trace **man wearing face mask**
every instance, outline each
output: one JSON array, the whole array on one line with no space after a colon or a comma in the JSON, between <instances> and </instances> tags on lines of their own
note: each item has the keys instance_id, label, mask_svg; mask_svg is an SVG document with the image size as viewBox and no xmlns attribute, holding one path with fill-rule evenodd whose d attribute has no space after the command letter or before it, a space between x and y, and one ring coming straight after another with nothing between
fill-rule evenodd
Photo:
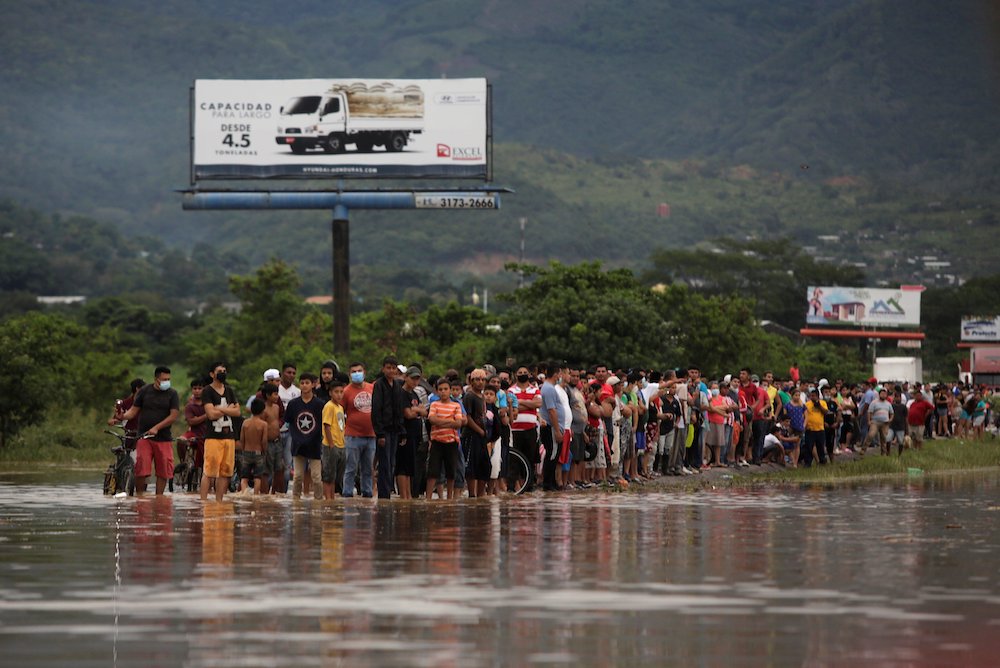
<instances>
[{"instance_id":1,"label":"man wearing face mask","mask_svg":"<svg viewBox=\"0 0 1000 668\"><path fill-rule=\"evenodd\" d=\"M516 369L516 384L510 387L518 407L516 418L511 427L512 433L512 446L524 455L532 472L539 461L538 432L538 421L537 410L542 406L542 400L538 386L531 385L529 371L527 367L523 365ZM529 491L534 485L536 480L528 480L528 487Z\"/></svg>"},{"instance_id":2,"label":"man wearing face mask","mask_svg":"<svg viewBox=\"0 0 1000 668\"><path fill-rule=\"evenodd\" d=\"M171 388L169 368L161 366L154 370L154 382L140 389L135 396L132 406L123 416L122 420L128 420L138 415L138 429L139 439L136 445L135 480L137 496L144 494L147 486L147 479L153 471L154 462L157 477L156 484L156 495L163 495L168 480L173 477L173 447L170 427L179 415L179 398L177 392Z\"/></svg>"},{"instance_id":3,"label":"man wearing face mask","mask_svg":"<svg viewBox=\"0 0 1000 668\"><path fill-rule=\"evenodd\" d=\"M371 499L373 491L373 482L372 477L376 444L375 432L372 423L373 384L365 382L365 365L361 362L353 362L350 366L350 383L344 391L345 427L345 439L347 451L347 460L343 488L343 496L348 499L354 496L356 484L359 484L362 497Z\"/></svg>"}]
</instances>

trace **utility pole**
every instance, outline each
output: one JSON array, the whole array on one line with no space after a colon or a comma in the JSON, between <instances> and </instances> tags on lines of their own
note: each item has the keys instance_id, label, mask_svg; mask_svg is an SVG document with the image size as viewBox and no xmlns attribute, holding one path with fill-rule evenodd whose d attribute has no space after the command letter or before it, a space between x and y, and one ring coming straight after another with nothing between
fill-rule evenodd
<instances>
[{"instance_id":1,"label":"utility pole","mask_svg":"<svg viewBox=\"0 0 1000 668\"><path fill-rule=\"evenodd\" d=\"M339 204L334 207L332 226L332 269L333 291L332 309L333 323L333 351L339 355L346 356L350 351L350 280L349 247L349 226L348 211L345 206Z\"/></svg>"},{"instance_id":2,"label":"utility pole","mask_svg":"<svg viewBox=\"0 0 1000 668\"><path fill-rule=\"evenodd\" d=\"M525 235L526 217L519 217L520 231L520 253L519 264L523 265L525 258ZM524 288L524 272L523 267L519 271L520 275L518 288Z\"/></svg>"}]
</instances>

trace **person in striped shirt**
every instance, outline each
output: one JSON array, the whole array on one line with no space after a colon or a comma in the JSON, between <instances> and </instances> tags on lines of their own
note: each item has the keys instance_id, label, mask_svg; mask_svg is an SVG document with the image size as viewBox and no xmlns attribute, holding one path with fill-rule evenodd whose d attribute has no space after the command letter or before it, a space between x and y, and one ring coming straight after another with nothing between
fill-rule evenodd
<instances>
[{"instance_id":1,"label":"person in striped shirt","mask_svg":"<svg viewBox=\"0 0 1000 668\"><path fill-rule=\"evenodd\" d=\"M458 435L456 430L461 428L465 421L460 404L451 399L450 383L447 377L442 377L437 384L438 400L431 403L428 409L428 420L431 425L426 494L427 500L431 500L438 476L443 464L447 483L447 499L453 499L455 474L459 459L458 453L459 443Z\"/></svg>"},{"instance_id":2,"label":"person in striped shirt","mask_svg":"<svg viewBox=\"0 0 1000 668\"><path fill-rule=\"evenodd\" d=\"M534 470L534 466L540 462L538 435L538 418L537 411L541 407L542 401L539 387L531 382L532 378L528 368L522 365L516 371L516 384L510 388L517 400L517 415L511 426L513 447L523 454L528 462L530 470ZM534 486L535 480L528 480L529 490Z\"/></svg>"}]
</instances>

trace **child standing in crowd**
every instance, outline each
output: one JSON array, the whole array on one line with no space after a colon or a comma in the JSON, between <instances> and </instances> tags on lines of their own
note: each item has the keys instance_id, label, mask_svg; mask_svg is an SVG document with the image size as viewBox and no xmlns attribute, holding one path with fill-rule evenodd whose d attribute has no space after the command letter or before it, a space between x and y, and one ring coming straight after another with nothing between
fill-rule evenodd
<instances>
[{"instance_id":1,"label":"child standing in crowd","mask_svg":"<svg viewBox=\"0 0 1000 668\"><path fill-rule=\"evenodd\" d=\"M346 454L344 432L346 418L342 403L345 385L341 380L333 379L328 383L329 393L329 400L324 407L322 415L323 435L322 468L322 479L325 499L333 499L335 493L341 494L343 489L343 480L346 463Z\"/></svg>"},{"instance_id":2,"label":"child standing in crowd","mask_svg":"<svg viewBox=\"0 0 1000 668\"><path fill-rule=\"evenodd\" d=\"M431 500L438 476L443 466L447 484L447 499L454 498L454 479L459 460L458 452L459 446L458 430L465 424L459 404L452 400L450 392L451 388L450 382L446 377L442 377L437 384L438 399L430 404L428 412L428 420L431 425L431 442L429 451L426 496L427 500Z\"/></svg>"},{"instance_id":3,"label":"child standing in crowd","mask_svg":"<svg viewBox=\"0 0 1000 668\"><path fill-rule=\"evenodd\" d=\"M253 417L243 422L240 437L243 452L240 471L241 485L241 491L246 489L252 483L255 494L261 494L263 481L265 474L265 453L267 447L268 425L263 415L265 408L265 402L259 398L254 398L251 403L250 410Z\"/></svg>"},{"instance_id":4,"label":"child standing in crowd","mask_svg":"<svg viewBox=\"0 0 1000 668\"><path fill-rule=\"evenodd\" d=\"M284 410L280 400L277 385L265 384L262 393L265 405L262 415L268 426L267 435L267 445L265 457L265 473L267 477L269 493L286 493L285 475L284 450L280 437Z\"/></svg>"},{"instance_id":5,"label":"child standing in crowd","mask_svg":"<svg viewBox=\"0 0 1000 668\"><path fill-rule=\"evenodd\" d=\"M318 377L314 374L306 372L299 375L300 396L290 401L285 412L285 422L288 426L292 441L292 452L294 460L293 498L301 498L303 489L303 479L308 470L312 483L312 490L315 499L323 499L323 492L321 470L322 422L325 403L314 394L314 388L318 383Z\"/></svg>"}]
</instances>

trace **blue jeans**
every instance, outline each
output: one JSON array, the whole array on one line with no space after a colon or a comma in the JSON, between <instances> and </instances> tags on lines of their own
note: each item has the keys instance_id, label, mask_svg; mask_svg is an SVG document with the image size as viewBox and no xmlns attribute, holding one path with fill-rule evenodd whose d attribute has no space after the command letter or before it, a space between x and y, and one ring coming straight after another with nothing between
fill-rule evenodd
<instances>
[{"instance_id":1,"label":"blue jeans","mask_svg":"<svg viewBox=\"0 0 1000 668\"><path fill-rule=\"evenodd\" d=\"M399 442L399 433L393 432L383 434L384 442L382 446L376 445L376 453L379 465L377 484L378 499L389 499L394 488L394 477L396 453Z\"/></svg>"},{"instance_id":2,"label":"blue jeans","mask_svg":"<svg viewBox=\"0 0 1000 668\"><path fill-rule=\"evenodd\" d=\"M356 478L360 472L360 484L362 497L372 498L372 475L375 452L375 437L360 437L346 436L345 441L347 452L347 461L345 469L343 488L343 496L349 498L354 496Z\"/></svg>"}]
</instances>

